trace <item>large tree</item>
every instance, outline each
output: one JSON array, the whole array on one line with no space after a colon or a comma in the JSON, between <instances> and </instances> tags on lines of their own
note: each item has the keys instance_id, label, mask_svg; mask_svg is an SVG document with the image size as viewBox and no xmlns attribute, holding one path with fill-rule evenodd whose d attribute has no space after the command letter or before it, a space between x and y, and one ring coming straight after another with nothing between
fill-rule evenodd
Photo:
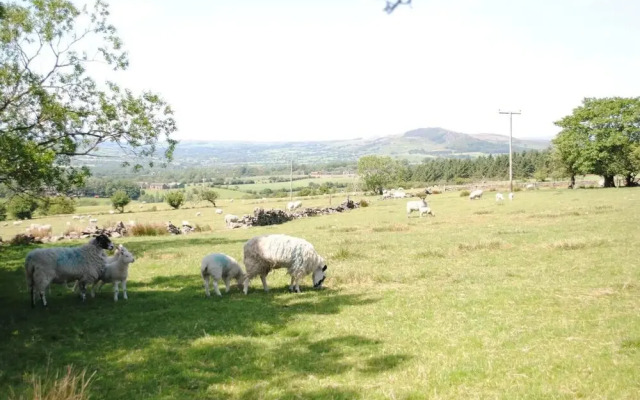
<instances>
[{"instance_id":1,"label":"large tree","mask_svg":"<svg viewBox=\"0 0 640 400\"><path fill-rule=\"evenodd\" d=\"M384 156L369 155L359 158L358 163L358 174L363 182L365 190L366 189L382 195L383 188L388 186L398 181L398 163L390 157Z\"/></svg>"},{"instance_id":2,"label":"large tree","mask_svg":"<svg viewBox=\"0 0 640 400\"><path fill-rule=\"evenodd\" d=\"M157 95L148 91L138 95L111 82L97 82L90 74L91 65L105 65L114 70L125 70L129 61L115 29L107 20L109 14L107 4L99 0L90 8L79 8L68 0L27 0L23 2L5 2L0 20L0 182L14 191L40 193L44 190L62 192L83 184L89 173L88 169L73 162L77 155L94 155L100 145L106 142L118 144L135 169L171 160L176 141L170 138L176 127L171 108ZM158 144L165 142L158 157Z\"/></svg>"},{"instance_id":3,"label":"large tree","mask_svg":"<svg viewBox=\"0 0 640 400\"><path fill-rule=\"evenodd\" d=\"M627 185L634 185L636 175L640 169L637 153L640 142L640 97L632 98L612 97L614 98L587 98L583 99L583 105L574 109L572 114L554 123L563 129L553 141L557 159L571 175L591 173L604 176L604 187L614 187L614 175L624 175Z\"/></svg>"}]
</instances>

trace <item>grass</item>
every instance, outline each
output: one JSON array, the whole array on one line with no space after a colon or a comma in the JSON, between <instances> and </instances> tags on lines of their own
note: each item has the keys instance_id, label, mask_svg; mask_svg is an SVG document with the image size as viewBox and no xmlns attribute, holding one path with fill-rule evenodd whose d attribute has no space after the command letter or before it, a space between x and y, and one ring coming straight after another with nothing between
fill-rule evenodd
<instances>
[{"instance_id":1,"label":"grass","mask_svg":"<svg viewBox=\"0 0 640 400\"><path fill-rule=\"evenodd\" d=\"M637 257L639 215L634 211L640 197L640 189L557 190L524 191L499 207L491 197L471 202L454 192L427 197L436 218L406 218L405 200L370 201L369 207L344 213L301 219L278 226L228 230L209 207L201 209L213 231L177 236L116 238L137 256L129 271L128 300L114 303L108 287L84 304L64 286L54 284L47 308L30 309L22 265L27 252L36 246L0 246L0 398L28 397L33 390L33 376L47 377L47 371L64 371L68 364L92 377L88 390L92 399L130 398L151 399L335 399L594 398L635 399L640 390L637 372L640 367L640 268ZM221 298L205 298L198 267L203 255L218 251L242 260L242 245L255 234L284 233L307 238L326 259L329 267L324 291L312 290L310 277L304 280L301 294L287 293L288 277L279 269L268 276L271 292L263 293L259 279L254 280L246 297L235 287ZM137 213L138 219L192 219L197 209ZM238 200L224 207L248 212L261 203L243 204ZM274 207L287 201L266 203Z\"/></svg>"}]
</instances>

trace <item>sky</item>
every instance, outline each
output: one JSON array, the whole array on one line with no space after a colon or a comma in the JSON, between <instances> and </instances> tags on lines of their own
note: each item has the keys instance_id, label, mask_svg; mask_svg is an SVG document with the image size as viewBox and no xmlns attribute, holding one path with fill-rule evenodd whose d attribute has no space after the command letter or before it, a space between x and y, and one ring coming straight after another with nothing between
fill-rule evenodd
<instances>
[{"instance_id":1,"label":"sky","mask_svg":"<svg viewBox=\"0 0 640 400\"><path fill-rule=\"evenodd\" d=\"M383 12L385 0L109 0L112 22L118 30L130 57L130 68L112 79L136 91L149 90L161 94L173 107L179 131L174 136L180 140L298 141L367 138L398 134L417 128L438 127L464 133L492 133L509 135L509 116L498 111L522 111L513 117L513 136L520 138L553 138L560 130L552 123L571 113L585 97L640 96L640 0L413 0L411 6L401 5L391 15Z\"/></svg>"}]
</instances>

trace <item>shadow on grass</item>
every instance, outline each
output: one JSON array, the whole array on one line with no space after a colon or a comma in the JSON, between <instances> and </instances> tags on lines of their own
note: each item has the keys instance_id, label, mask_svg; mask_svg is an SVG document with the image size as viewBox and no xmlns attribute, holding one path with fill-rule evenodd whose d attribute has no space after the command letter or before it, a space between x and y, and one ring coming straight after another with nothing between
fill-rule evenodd
<instances>
[{"instance_id":1,"label":"shadow on grass","mask_svg":"<svg viewBox=\"0 0 640 400\"><path fill-rule=\"evenodd\" d=\"M402 354L380 355L381 342L356 334L331 336L331 330L315 322L320 317L340 314L344 308L364 306L379 301L374 297L362 294L345 294L329 289L317 291L305 285L301 294L290 294L286 288L274 288L268 293L263 292L258 282L254 282L247 297L235 287L222 297L206 298L199 275L158 276L146 283L128 282L129 301L113 302L110 285L95 298L82 303L77 296L61 286L54 287L48 308L30 307L23 270L23 258L33 247L3 248L0 273L0 397L7 397L9 388L24 394L28 389L24 377L32 372L43 376L47 368L61 370L67 365L97 373L91 388L92 398L126 398L135 393L135 398L158 397L193 398L318 398L347 399L362 398L357 386L321 388L308 377L324 377L350 372L374 375L395 368L410 357ZM131 242L131 248L162 248L162 242ZM185 246L211 243L211 239L198 238L184 240Z\"/></svg>"}]
</instances>

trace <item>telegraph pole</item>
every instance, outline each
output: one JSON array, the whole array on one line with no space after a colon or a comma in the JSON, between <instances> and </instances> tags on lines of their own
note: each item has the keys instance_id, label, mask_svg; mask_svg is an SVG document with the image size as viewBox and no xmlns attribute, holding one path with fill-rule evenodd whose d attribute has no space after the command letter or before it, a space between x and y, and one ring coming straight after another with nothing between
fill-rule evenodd
<instances>
[{"instance_id":1,"label":"telegraph pole","mask_svg":"<svg viewBox=\"0 0 640 400\"><path fill-rule=\"evenodd\" d=\"M292 182L293 164L293 160L291 160L290 167L290 201L292 201Z\"/></svg>"},{"instance_id":2,"label":"telegraph pole","mask_svg":"<svg viewBox=\"0 0 640 400\"><path fill-rule=\"evenodd\" d=\"M510 124L509 148L509 174L510 188L510 192L513 192L513 180L512 157L512 117L515 113L515 115L520 115L522 111L503 111L499 110L499 114L509 114Z\"/></svg>"}]
</instances>

